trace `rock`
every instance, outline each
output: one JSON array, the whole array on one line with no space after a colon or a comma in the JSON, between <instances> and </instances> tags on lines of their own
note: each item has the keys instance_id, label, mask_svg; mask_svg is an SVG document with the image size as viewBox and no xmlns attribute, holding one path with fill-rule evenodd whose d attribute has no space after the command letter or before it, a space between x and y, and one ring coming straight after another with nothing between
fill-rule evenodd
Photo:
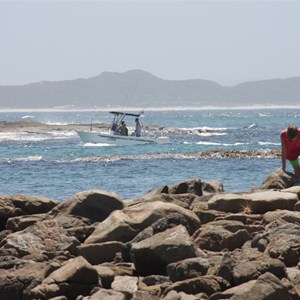
<instances>
[{"instance_id":1,"label":"rock","mask_svg":"<svg viewBox=\"0 0 300 300\"><path fill-rule=\"evenodd\" d=\"M105 266L110 268L113 272L114 276L127 276L125 275L132 276L136 276L135 267L133 263L117 263L113 262L115 263L105 263L101 265L104 266Z\"/></svg>"},{"instance_id":2,"label":"rock","mask_svg":"<svg viewBox=\"0 0 300 300\"><path fill-rule=\"evenodd\" d=\"M137 277L127 276L116 276L111 286L113 290L124 293L125 294L130 295L132 296L138 289L138 285L137 287L138 282L138 278Z\"/></svg>"},{"instance_id":3,"label":"rock","mask_svg":"<svg viewBox=\"0 0 300 300\"><path fill-rule=\"evenodd\" d=\"M130 206L128 206L121 211L115 211L105 220L99 224L97 226L94 232L89 236L85 242L86 244L110 241L130 242L138 233L156 221L167 215L174 213L178 213L184 217L189 227L195 229L200 227L200 222L197 216L192 212L174 204L161 202L157 201L158 202L149 202L143 203L143 202Z\"/></svg>"},{"instance_id":4,"label":"rock","mask_svg":"<svg viewBox=\"0 0 300 300\"><path fill-rule=\"evenodd\" d=\"M253 287L256 281L257 280L250 280L250 281L228 289L227 290L222 292L218 292L214 294L209 297L209 300L217 300L232 299L233 296L239 296L244 294L250 291Z\"/></svg>"},{"instance_id":5,"label":"rock","mask_svg":"<svg viewBox=\"0 0 300 300\"><path fill-rule=\"evenodd\" d=\"M37 262L22 260L17 260L12 268L6 270L0 269L0 300L17 300L21 299L27 300L28 298L26 296L29 290L33 287L41 283L41 282L45 277L47 267L47 263L43 262Z\"/></svg>"},{"instance_id":6,"label":"rock","mask_svg":"<svg viewBox=\"0 0 300 300\"><path fill-rule=\"evenodd\" d=\"M111 288L111 284L113 281L115 276L114 273L109 267L100 265L95 265L94 267L96 270L101 280L101 281L103 288L109 289Z\"/></svg>"},{"instance_id":7,"label":"rock","mask_svg":"<svg viewBox=\"0 0 300 300\"><path fill-rule=\"evenodd\" d=\"M288 223L272 229L267 232L259 234L253 239L252 243L253 247L260 248L262 243L266 246L260 249L269 254L273 258L277 258L284 262L286 266L290 267L297 265L299 261L300 243L300 237L299 235L300 225Z\"/></svg>"},{"instance_id":8,"label":"rock","mask_svg":"<svg viewBox=\"0 0 300 300\"><path fill-rule=\"evenodd\" d=\"M174 283L170 286L166 288L166 289L163 293L163 295L167 295L169 292L173 290L179 292L183 292L187 294L192 294L194 295L200 293L204 293L208 295L209 296L213 294L221 291L229 287L229 284L222 278L216 276L206 275L205 276L197 277L180 281Z\"/></svg>"},{"instance_id":9,"label":"rock","mask_svg":"<svg viewBox=\"0 0 300 300\"><path fill-rule=\"evenodd\" d=\"M167 194L165 193L161 194L157 194L155 193L154 195L150 194L147 194L142 197L125 201L127 207L136 204L148 202L158 202L156 201L162 202L171 203L187 209L189 209L190 206L193 201L199 197L193 194Z\"/></svg>"},{"instance_id":10,"label":"rock","mask_svg":"<svg viewBox=\"0 0 300 300\"><path fill-rule=\"evenodd\" d=\"M215 182L202 182L202 190L204 194L211 194L222 193L224 192L224 188L222 183L218 181L213 181Z\"/></svg>"},{"instance_id":11,"label":"rock","mask_svg":"<svg viewBox=\"0 0 300 300\"><path fill-rule=\"evenodd\" d=\"M49 299L52 297L65 296L69 299L74 299L80 295L88 295L94 286L98 285L98 274L96 270L82 257L78 257L68 261L65 265L51 273L48 277L43 280L41 284L32 289L30 295L31 299Z\"/></svg>"},{"instance_id":12,"label":"rock","mask_svg":"<svg viewBox=\"0 0 300 300\"><path fill-rule=\"evenodd\" d=\"M300 200L300 185L296 185L298 186L294 186L284 189L280 190L283 192L288 192L292 193L297 194L297 195Z\"/></svg>"},{"instance_id":13,"label":"rock","mask_svg":"<svg viewBox=\"0 0 300 300\"><path fill-rule=\"evenodd\" d=\"M47 213L53 208L60 203L60 201L54 200L44 197L31 196L23 195L17 195L13 196L0 196L0 230L5 229L6 223L9 218L26 215L38 214Z\"/></svg>"},{"instance_id":14,"label":"rock","mask_svg":"<svg viewBox=\"0 0 300 300\"><path fill-rule=\"evenodd\" d=\"M187 294L183 292L170 291L163 299L166 300L198 300L199 298L198 296L190 295Z\"/></svg>"},{"instance_id":15,"label":"rock","mask_svg":"<svg viewBox=\"0 0 300 300\"><path fill-rule=\"evenodd\" d=\"M194 179L190 179L179 183L172 186L166 186L166 185L151 191L144 196L147 197L157 195L161 193L170 194L194 194L200 196L202 196L202 184L200 179L196 178Z\"/></svg>"},{"instance_id":16,"label":"rock","mask_svg":"<svg viewBox=\"0 0 300 300\"><path fill-rule=\"evenodd\" d=\"M116 242L112 241L114 242L109 242L94 244L84 244L77 247L77 254L83 257L90 263L94 265L100 264L104 262L108 262L113 261L116 256L116 253L121 252L124 246L124 244L120 242Z\"/></svg>"},{"instance_id":17,"label":"rock","mask_svg":"<svg viewBox=\"0 0 300 300\"><path fill-rule=\"evenodd\" d=\"M12 248L16 249L20 257L27 255L30 255L38 260L43 260L60 254L66 252L70 254L75 254L76 246L80 245L77 239L68 235L66 231L60 226L59 226L55 220L48 220L46 221L39 221L22 231L17 232L10 234L5 238L1 241L0 247L7 248Z\"/></svg>"},{"instance_id":18,"label":"rock","mask_svg":"<svg viewBox=\"0 0 300 300\"><path fill-rule=\"evenodd\" d=\"M270 273L265 273L258 278L254 283L251 288L233 296L229 299L234 300L263 300L268 299L281 300L285 299L286 300L292 300L287 289L276 276Z\"/></svg>"},{"instance_id":19,"label":"rock","mask_svg":"<svg viewBox=\"0 0 300 300\"><path fill-rule=\"evenodd\" d=\"M223 194L217 194L212 196L208 201L208 209L210 210L214 210L226 212L237 213L244 211L244 207L250 203L250 198L245 195L236 193L225 193Z\"/></svg>"},{"instance_id":20,"label":"rock","mask_svg":"<svg viewBox=\"0 0 300 300\"><path fill-rule=\"evenodd\" d=\"M148 286L152 286L162 284L170 281L168 276L158 275L148 275L150 276L143 277L141 278L141 282L146 285Z\"/></svg>"},{"instance_id":21,"label":"rock","mask_svg":"<svg viewBox=\"0 0 300 300\"><path fill-rule=\"evenodd\" d=\"M7 222L6 229L14 232L23 230L28 227L32 225L38 221L45 217L46 214L32 214L34 215L23 216L13 217L8 219Z\"/></svg>"},{"instance_id":22,"label":"rock","mask_svg":"<svg viewBox=\"0 0 300 300\"><path fill-rule=\"evenodd\" d=\"M265 224L269 224L275 221L282 220L282 225L285 223L290 223L299 224L300 222L300 212L296 211L281 210L278 210L274 211L265 213L263 217L263 221Z\"/></svg>"},{"instance_id":23,"label":"rock","mask_svg":"<svg viewBox=\"0 0 300 300\"><path fill-rule=\"evenodd\" d=\"M261 189L285 189L291 187L295 185L299 185L300 183L300 178L291 173L287 172L285 172L281 169L279 169L274 172L268 175L266 179L262 182Z\"/></svg>"},{"instance_id":24,"label":"rock","mask_svg":"<svg viewBox=\"0 0 300 300\"><path fill-rule=\"evenodd\" d=\"M165 274L167 265L173 262L196 256L194 247L190 237L185 227L181 225L167 230L137 243L133 243L130 252L130 256L135 265L137 271L140 275L161 274Z\"/></svg>"},{"instance_id":25,"label":"rock","mask_svg":"<svg viewBox=\"0 0 300 300\"><path fill-rule=\"evenodd\" d=\"M251 200L250 204L250 208L253 213L263 214L269 211L273 211L278 209L282 209L293 210L295 205L299 200L297 195L293 193L278 191L264 191L260 192L252 193L248 194L248 196Z\"/></svg>"},{"instance_id":26,"label":"rock","mask_svg":"<svg viewBox=\"0 0 300 300\"><path fill-rule=\"evenodd\" d=\"M294 288L293 288L296 295L296 296L291 299L299 299L300 297L300 271L298 267L293 267L295 268L287 268L287 277L290 282L291 282ZM291 294L291 291L290 292Z\"/></svg>"},{"instance_id":27,"label":"rock","mask_svg":"<svg viewBox=\"0 0 300 300\"><path fill-rule=\"evenodd\" d=\"M273 274L279 278L282 278L286 276L285 265L278 259L271 258L267 255L258 251L255 248L245 247L243 249L234 252L233 260L234 258L233 279L234 285L238 285L257 278L261 275L268 272Z\"/></svg>"},{"instance_id":28,"label":"rock","mask_svg":"<svg viewBox=\"0 0 300 300\"><path fill-rule=\"evenodd\" d=\"M221 211L234 213L238 213L242 211L250 213L261 214L278 209L282 209L293 210L295 205L298 201L297 195L293 193L282 192L278 191L263 191L261 192L257 192L245 194L233 194L229 193L225 194L217 194L212 197L208 202L208 208Z\"/></svg>"},{"instance_id":29,"label":"rock","mask_svg":"<svg viewBox=\"0 0 300 300\"><path fill-rule=\"evenodd\" d=\"M231 253L232 252L225 252L223 255L222 259L219 264L216 265L216 269L215 270L214 275L224 278L228 283L232 285L233 283L233 272L235 265L235 261Z\"/></svg>"},{"instance_id":30,"label":"rock","mask_svg":"<svg viewBox=\"0 0 300 300\"><path fill-rule=\"evenodd\" d=\"M169 194L180 194L191 193L200 196L202 196L202 187L201 180L196 178L197 179L191 179L177 184L170 187L169 188Z\"/></svg>"},{"instance_id":31,"label":"rock","mask_svg":"<svg viewBox=\"0 0 300 300\"><path fill-rule=\"evenodd\" d=\"M83 297L82 300L120 300L127 300L127 298L123 293L117 292L113 290L99 289L97 292L90 296Z\"/></svg>"},{"instance_id":32,"label":"rock","mask_svg":"<svg viewBox=\"0 0 300 300\"><path fill-rule=\"evenodd\" d=\"M192 210L198 217L200 219L201 223L202 224L206 224L215 220L220 217L222 217L226 215L226 213L221 212L213 210L203 210L201 207L199 210L197 206L194 206Z\"/></svg>"},{"instance_id":33,"label":"rock","mask_svg":"<svg viewBox=\"0 0 300 300\"><path fill-rule=\"evenodd\" d=\"M190 227L191 223L192 222L188 222L188 221L184 215L177 213L171 213L167 215L167 216L160 219L155 222L146 228L137 235L134 239L130 241L130 244L141 241L142 240L150 237L157 233L162 232L168 229L181 225L185 226L191 236L194 232L195 232L196 228L195 226Z\"/></svg>"},{"instance_id":34,"label":"rock","mask_svg":"<svg viewBox=\"0 0 300 300\"><path fill-rule=\"evenodd\" d=\"M102 222L97 225L93 233L85 240L84 244L89 244L100 243L110 241L128 242L136 236L139 231L134 226L134 224L129 216L122 211L118 210L111 213L109 217Z\"/></svg>"},{"instance_id":35,"label":"rock","mask_svg":"<svg viewBox=\"0 0 300 300\"><path fill-rule=\"evenodd\" d=\"M199 257L195 258L191 258L169 264L167 267L167 274L172 282L181 281L190 278L206 275L208 269L210 265L208 259L200 258L202 257Z\"/></svg>"},{"instance_id":36,"label":"rock","mask_svg":"<svg viewBox=\"0 0 300 300\"><path fill-rule=\"evenodd\" d=\"M85 220L87 224L91 224L95 222L101 222L107 218L113 210L118 210L123 209L124 205L120 198L116 194L112 192L108 192L100 190L89 190L78 193L72 197L61 203L54 209L48 214L51 218L63 216L70 216L68 215L79 217Z\"/></svg>"},{"instance_id":37,"label":"rock","mask_svg":"<svg viewBox=\"0 0 300 300\"><path fill-rule=\"evenodd\" d=\"M204 249L212 251L220 251L224 249L233 250L241 247L247 241L252 239L251 236L247 230L247 227L243 223L236 221L216 221L205 224L201 227L193 236L195 244L201 249Z\"/></svg>"}]
</instances>

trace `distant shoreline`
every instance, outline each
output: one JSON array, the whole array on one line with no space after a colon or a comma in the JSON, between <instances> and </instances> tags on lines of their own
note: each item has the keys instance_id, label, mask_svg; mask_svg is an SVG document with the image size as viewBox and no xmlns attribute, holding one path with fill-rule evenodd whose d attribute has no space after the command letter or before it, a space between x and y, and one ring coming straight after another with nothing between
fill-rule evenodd
<instances>
[{"instance_id":1,"label":"distant shoreline","mask_svg":"<svg viewBox=\"0 0 300 300\"><path fill-rule=\"evenodd\" d=\"M190 106L160 107L150 107L146 109L139 107L128 107L124 110L124 108L117 107L103 108L76 108L72 109L68 108L34 108L36 109L30 108L0 108L0 112L89 112L89 111L93 112L97 111L101 112L118 111L126 111L126 112L133 111L174 111L189 110L193 111L210 110L248 110L271 109L300 109L300 104L298 105L264 105L242 106L206 106L198 107L194 106Z\"/></svg>"}]
</instances>

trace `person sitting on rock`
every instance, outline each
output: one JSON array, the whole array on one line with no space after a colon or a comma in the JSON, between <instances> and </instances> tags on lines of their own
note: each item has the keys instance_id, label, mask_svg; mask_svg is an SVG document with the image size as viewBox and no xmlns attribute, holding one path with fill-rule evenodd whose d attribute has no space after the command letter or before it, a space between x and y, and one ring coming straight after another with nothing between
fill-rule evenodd
<instances>
[{"instance_id":1,"label":"person sitting on rock","mask_svg":"<svg viewBox=\"0 0 300 300\"><path fill-rule=\"evenodd\" d=\"M126 136L128 136L128 130L124 121L122 121L120 126L119 126L117 131L118 133L118 134Z\"/></svg>"},{"instance_id":2,"label":"person sitting on rock","mask_svg":"<svg viewBox=\"0 0 300 300\"><path fill-rule=\"evenodd\" d=\"M282 152L281 156L282 160L282 170L285 171L286 167L286 160L289 160L294 170L294 172L296 176L300 176L300 168L298 158L300 154L300 129L296 128L298 127L294 125L289 125L288 128L282 131L280 137L281 135L281 142Z\"/></svg>"}]
</instances>

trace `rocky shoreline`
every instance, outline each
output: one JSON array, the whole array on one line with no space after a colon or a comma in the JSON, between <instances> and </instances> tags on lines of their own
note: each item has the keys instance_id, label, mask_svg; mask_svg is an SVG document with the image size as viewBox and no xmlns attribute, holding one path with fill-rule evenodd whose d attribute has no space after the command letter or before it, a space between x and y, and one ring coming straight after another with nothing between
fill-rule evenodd
<instances>
[{"instance_id":1,"label":"rocky shoreline","mask_svg":"<svg viewBox=\"0 0 300 300\"><path fill-rule=\"evenodd\" d=\"M230 299L235 300L300 299L300 179L292 174L277 170L266 178L258 190L241 193L224 192L222 182L203 182L199 179L190 179L172 186L163 186L135 199L122 200L116 193L99 190L83 191L62 202L42 197L20 195L0 197L0 300L50 299L55 300L92 300L97 299L112 300L178 300L206 299L213 300Z\"/></svg>"}]
</instances>

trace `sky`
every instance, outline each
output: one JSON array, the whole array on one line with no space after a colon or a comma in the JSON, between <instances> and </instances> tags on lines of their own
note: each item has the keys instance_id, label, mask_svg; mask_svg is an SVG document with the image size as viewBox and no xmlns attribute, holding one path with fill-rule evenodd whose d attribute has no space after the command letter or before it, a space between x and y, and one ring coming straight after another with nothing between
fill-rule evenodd
<instances>
[{"instance_id":1,"label":"sky","mask_svg":"<svg viewBox=\"0 0 300 300\"><path fill-rule=\"evenodd\" d=\"M93 77L105 72L125 72L131 70L144 70L160 78L172 80L201 79L214 81L225 86L232 86L242 82L268 79L300 76L300 1L225 1L188 1L174 1L170 0L108 1L28 1L0 0L0 85L22 85L35 82L68 80Z\"/></svg>"}]
</instances>

